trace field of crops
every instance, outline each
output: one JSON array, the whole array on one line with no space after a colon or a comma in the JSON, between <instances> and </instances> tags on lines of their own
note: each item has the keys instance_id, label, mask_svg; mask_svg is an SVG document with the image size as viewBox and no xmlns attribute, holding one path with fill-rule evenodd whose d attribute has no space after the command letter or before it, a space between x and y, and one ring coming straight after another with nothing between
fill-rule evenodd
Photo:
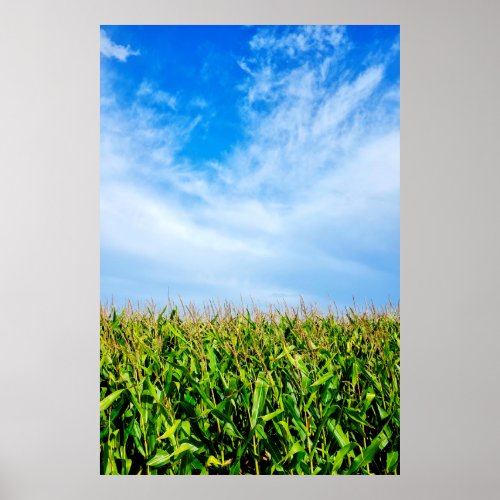
<instances>
[{"instance_id":1,"label":"field of crops","mask_svg":"<svg viewBox=\"0 0 500 500\"><path fill-rule=\"evenodd\" d=\"M307 307L249 311L227 304L198 311L191 307L169 307L158 313L151 307L141 310L100 307L100 471L104 474L399 474L400 418L400 321L398 309L360 311L352 309L324 314Z\"/></svg>"}]
</instances>

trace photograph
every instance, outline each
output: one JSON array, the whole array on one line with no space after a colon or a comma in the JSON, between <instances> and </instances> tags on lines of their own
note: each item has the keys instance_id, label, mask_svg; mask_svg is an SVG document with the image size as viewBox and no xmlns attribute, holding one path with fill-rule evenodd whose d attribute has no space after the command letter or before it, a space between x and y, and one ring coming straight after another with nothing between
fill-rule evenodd
<instances>
[{"instance_id":1,"label":"photograph","mask_svg":"<svg viewBox=\"0 0 500 500\"><path fill-rule=\"evenodd\" d=\"M100 287L99 323L100 475L400 475L400 25L218 25L100 25L99 188Z\"/></svg>"}]
</instances>

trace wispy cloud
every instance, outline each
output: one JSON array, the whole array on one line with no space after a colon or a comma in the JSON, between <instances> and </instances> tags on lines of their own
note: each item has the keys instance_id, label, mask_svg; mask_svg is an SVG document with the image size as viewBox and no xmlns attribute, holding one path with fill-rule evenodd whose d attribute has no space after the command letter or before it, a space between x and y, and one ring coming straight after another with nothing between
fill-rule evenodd
<instances>
[{"instance_id":1,"label":"wispy cloud","mask_svg":"<svg viewBox=\"0 0 500 500\"><path fill-rule=\"evenodd\" d=\"M291 28L284 34L277 34L275 29L265 28L250 40L250 46L253 50L258 51L264 50L275 53L280 52L290 57L292 57L300 53L312 51L318 52L324 50L338 47L341 43L346 42L345 33L345 28L341 26L315 25L309 25L296 28Z\"/></svg>"},{"instance_id":2,"label":"wispy cloud","mask_svg":"<svg viewBox=\"0 0 500 500\"><path fill-rule=\"evenodd\" d=\"M100 52L104 57L117 59L120 61L125 62L129 56L136 56L141 53L137 50L133 50L128 46L119 45L112 41L103 29L100 29Z\"/></svg>"},{"instance_id":3,"label":"wispy cloud","mask_svg":"<svg viewBox=\"0 0 500 500\"><path fill-rule=\"evenodd\" d=\"M147 81L143 81L140 86L137 92L137 96L149 98L152 102L161 105L165 105L174 110L176 109L177 101L176 97L165 91L156 89L152 83Z\"/></svg>"},{"instance_id":4,"label":"wispy cloud","mask_svg":"<svg viewBox=\"0 0 500 500\"><path fill-rule=\"evenodd\" d=\"M400 96L383 85L385 65L379 62L355 71L345 71L339 62L350 44L343 27L305 27L280 33L263 27L249 42L250 56L238 59L244 83L239 82L241 116L247 133L223 159L200 163L181 154L204 118L207 99L197 96L184 103L154 82L141 82L136 91L136 97L125 107L117 105L112 95L103 95L101 146L101 242L103 255L123 260L122 278L130 277L135 296L144 299L172 290L195 300L217 297L238 300L241 295L271 302L281 297L299 297L322 303L333 299L343 302L355 295L361 300L372 298L399 270L399 109L393 106ZM135 277L131 266L145 270L155 280ZM107 283L119 276L110 272ZM306 52L314 57L298 57Z\"/></svg>"}]
</instances>

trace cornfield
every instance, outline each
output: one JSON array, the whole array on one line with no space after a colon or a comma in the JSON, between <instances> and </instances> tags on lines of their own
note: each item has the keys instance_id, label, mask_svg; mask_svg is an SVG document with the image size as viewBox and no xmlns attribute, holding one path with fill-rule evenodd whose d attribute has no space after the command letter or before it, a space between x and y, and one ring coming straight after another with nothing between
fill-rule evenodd
<instances>
[{"instance_id":1,"label":"cornfield","mask_svg":"<svg viewBox=\"0 0 500 500\"><path fill-rule=\"evenodd\" d=\"M198 310L193 307L169 306L157 314L154 307L117 309L100 306L100 474L308 474L399 474L400 418L400 327L399 308L388 307L378 311L371 307L363 312L351 307L343 311L322 313L306 307L259 310L226 304Z\"/></svg>"}]
</instances>

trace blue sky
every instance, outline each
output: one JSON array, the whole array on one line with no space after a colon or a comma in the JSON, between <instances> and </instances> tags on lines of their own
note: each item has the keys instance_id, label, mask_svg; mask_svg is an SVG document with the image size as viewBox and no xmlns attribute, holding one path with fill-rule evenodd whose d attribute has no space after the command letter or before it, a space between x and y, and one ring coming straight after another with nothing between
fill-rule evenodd
<instances>
[{"instance_id":1,"label":"blue sky","mask_svg":"<svg viewBox=\"0 0 500 500\"><path fill-rule=\"evenodd\" d=\"M373 302L377 305L399 301L400 247L400 69L399 26L101 26L100 190L101 301L123 305L126 301L166 303L167 296L200 305L210 300L253 301L258 304L297 303L299 296L322 307L334 302L340 306Z\"/></svg>"}]
</instances>

